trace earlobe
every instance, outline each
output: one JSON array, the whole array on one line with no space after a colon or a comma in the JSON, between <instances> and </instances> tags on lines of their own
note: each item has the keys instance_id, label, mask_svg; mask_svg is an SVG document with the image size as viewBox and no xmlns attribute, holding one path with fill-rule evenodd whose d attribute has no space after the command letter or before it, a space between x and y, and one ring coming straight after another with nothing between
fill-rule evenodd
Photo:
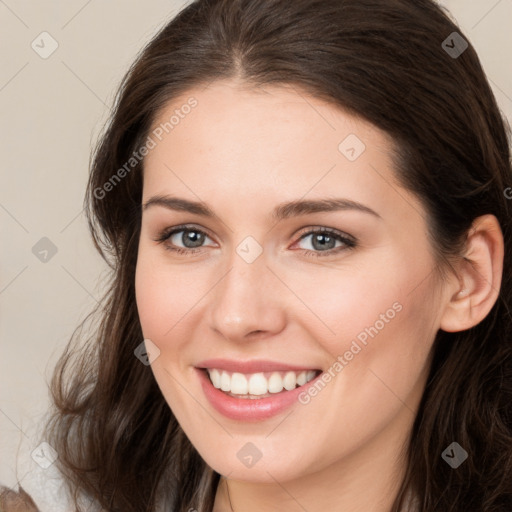
<instances>
[{"instance_id":1,"label":"earlobe","mask_svg":"<svg viewBox=\"0 0 512 512\"><path fill-rule=\"evenodd\" d=\"M456 332L466 330L480 323L488 314L498 298L501 285L503 267L504 247L503 235L498 221L494 215L489 214L476 218L468 234L465 253L461 261L458 271L460 283L454 291L451 287L447 292L449 296L440 324L440 329L449 332Z\"/></svg>"}]
</instances>

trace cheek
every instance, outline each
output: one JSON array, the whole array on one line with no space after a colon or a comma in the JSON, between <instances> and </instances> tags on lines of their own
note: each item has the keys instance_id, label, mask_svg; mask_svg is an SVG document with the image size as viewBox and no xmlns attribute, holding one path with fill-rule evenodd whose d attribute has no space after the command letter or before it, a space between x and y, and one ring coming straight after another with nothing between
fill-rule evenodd
<instances>
[{"instance_id":1,"label":"cheek","mask_svg":"<svg viewBox=\"0 0 512 512\"><path fill-rule=\"evenodd\" d=\"M425 284L410 293L411 288L396 288L388 293L377 292L367 298L362 308L337 309L338 315L343 317L336 326L339 334L322 338L318 343L334 357L326 372L333 376L326 384L301 396L301 402L310 418L323 418L317 429L318 436L311 441L311 452L322 456L308 462L310 468L320 468L368 442L376 432L380 432L404 411L406 417L413 413L422 395L431 345L434 334L432 318L427 311L425 301L428 291ZM327 438L333 440L327 447L322 440ZM290 427L289 436L295 435ZM384 320L379 316L382 312Z\"/></svg>"},{"instance_id":2,"label":"cheek","mask_svg":"<svg viewBox=\"0 0 512 512\"><path fill-rule=\"evenodd\" d=\"M409 292L418 272L413 268L405 268L390 258L385 263L363 262L355 270L347 270L342 268L338 271L330 269L328 273L323 272L309 275L294 283L294 291L308 309L303 316L306 329L315 330L315 339L322 339L322 343L332 357L349 350L351 341L357 338L364 344L376 330L380 333L389 330L389 324L400 323L404 315L400 312L410 300Z\"/></svg>"},{"instance_id":3,"label":"cheek","mask_svg":"<svg viewBox=\"0 0 512 512\"><path fill-rule=\"evenodd\" d=\"M173 301L174 293L166 293L166 288L169 292L171 291L161 279L158 279L158 272L149 263L144 257L139 257L135 278L135 287L137 307L140 321L144 337L154 341L159 339L162 335L171 326L167 325L166 318L170 319L169 312L178 304L173 304L168 301Z\"/></svg>"},{"instance_id":4,"label":"cheek","mask_svg":"<svg viewBox=\"0 0 512 512\"><path fill-rule=\"evenodd\" d=\"M160 258L141 248L139 252L135 277L135 293L139 318L144 338L149 339L160 349L159 357L155 359L151 366L155 379L172 410L180 412L179 420L184 421L198 412L192 409L195 402L191 402L187 394L183 394L177 378L181 371L180 365L182 361L176 357L177 353L184 355L187 348L187 338L186 333L190 331L187 314L192 304L196 303L198 299L194 297L198 292L197 288L190 284L190 277L179 271L166 271L166 267Z\"/></svg>"},{"instance_id":5,"label":"cheek","mask_svg":"<svg viewBox=\"0 0 512 512\"><path fill-rule=\"evenodd\" d=\"M212 279L208 280L207 272L201 273L191 267L171 265L166 261L166 255L154 250L140 248L135 277L135 292L139 318L144 338L152 341L160 349L160 356L152 366L158 381L162 381L162 375L168 380L165 370L173 373L185 370L195 355L190 340L194 330L203 316L203 312L206 302L205 297L211 287ZM173 385L172 380L164 386Z\"/></svg>"},{"instance_id":6,"label":"cheek","mask_svg":"<svg viewBox=\"0 0 512 512\"><path fill-rule=\"evenodd\" d=\"M381 411L383 418L392 408L390 402L396 401L396 396L401 397L405 400L421 379L437 329L435 321L436 312L431 297L431 279L425 279L429 266L423 262L405 262L400 259L394 259L383 265L366 266L363 278L359 271L352 274L340 273L339 280L332 279L316 285L310 280L303 282L302 293L307 295L311 309L317 313L321 321L314 319L303 325L305 329L314 330L317 345L323 349L331 361L330 367L337 396L343 396L344 405L364 416L367 411Z\"/></svg>"},{"instance_id":7,"label":"cheek","mask_svg":"<svg viewBox=\"0 0 512 512\"><path fill-rule=\"evenodd\" d=\"M352 341L357 340L362 347L367 347L375 341L380 340L379 345L402 351L415 344L423 344L423 334L432 321L432 309L426 299L430 292L431 280L427 278L432 264L427 250L417 253L417 257L404 259L404 249L397 243L380 252L379 257L361 258L353 271L341 273L338 280L332 279L328 285L323 286L324 297L317 296L318 304L318 311L325 315L325 321L331 329L329 339L333 340L329 352L339 354L349 349ZM310 282L309 289L314 290Z\"/></svg>"},{"instance_id":8,"label":"cheek","mask_svg":"<svg viewBox=\"0 0 512 512\"><path fill-rule=\"evenodd\" d=\"M137 307L144 336L151 339L157 343L170 335L177 321L185 315L186 311L191 308L188 305L198 291L196 283L191 283L185 272L177 271L167 271L161 257L151 254L142 247L139 252L135 277L135 287Z\"/></svg>"}]
</instances>

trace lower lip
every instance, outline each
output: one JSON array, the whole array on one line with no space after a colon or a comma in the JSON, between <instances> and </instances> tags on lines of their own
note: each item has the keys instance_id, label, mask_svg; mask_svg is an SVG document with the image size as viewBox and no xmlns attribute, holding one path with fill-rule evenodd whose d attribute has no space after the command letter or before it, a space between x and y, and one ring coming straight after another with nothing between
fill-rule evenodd
<instances>
[{"instance_id":1,"label":"lower lip","mask_svg":"<svg viewBox=\"0 0 512 512\"><path fill-rule=\"evenodd\" d=\"M293 390L277 393L273 396L259 399L241 398L235 398L214 387L210 380L206 370L195 368L198 373L202 388L207 398L211 404L218 412L231 419L239 421L261 421L277 415L293 405L293 403L298 402L298 396L317 380L323 374L321 373L316 377L303 386L298 387Z\"/></svg>"}]
</instances>

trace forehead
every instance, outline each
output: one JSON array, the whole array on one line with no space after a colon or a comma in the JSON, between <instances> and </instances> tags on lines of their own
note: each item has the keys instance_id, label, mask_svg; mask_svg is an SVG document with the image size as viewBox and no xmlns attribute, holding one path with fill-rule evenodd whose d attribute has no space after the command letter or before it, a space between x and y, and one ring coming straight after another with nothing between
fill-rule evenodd
<instances>
[{"instance_id":1,"label":"forehead","mask_svg":"<svg viewBox=\"0 0 512 512\"><path fill-rule=\"evenodd\" d=\"M375 208L390 206L406 193L398 193L391 152L394 148L392 138L367 121L349 114L341 108L314 97L295 86L285 85L251 88L232 81L223 81L191 89L168 103L156 116L150 134L156 144L144 160L144 196L174 192L196 200L210 194L254 202L255 197L283 200L293 200L306 195L310 198L332 195L349 197L354 200L371 202Z\"/></svg>"},{"instance_id":2,"label":"forehead","mask_svg":"<svg viewBox=\"0 0 512 512\"><path fill-rule=\"evenodd\" d=\"M159 130L164 138L172 132L175 141L180 134L187 135L193 130L197 140L222 136L245 141L245 147L252 142L244 137L249 134L264 139L269 138L275 133L290 133L286 140L307 135L312 142L318 142L325 139L325 135L330 132L331 137L326 140L328 144L334 142L346 131L357 134L361 137L371 137L372 143L380 146L384 150L389 149L393 144L391 137L370 123L361 118L348 113L342 106L314 97L298 86L290 84L268 85L255 87L233 80L224 80L193 88L170 101L156 115L151 130Z\"/></svg>"}]
</instances>

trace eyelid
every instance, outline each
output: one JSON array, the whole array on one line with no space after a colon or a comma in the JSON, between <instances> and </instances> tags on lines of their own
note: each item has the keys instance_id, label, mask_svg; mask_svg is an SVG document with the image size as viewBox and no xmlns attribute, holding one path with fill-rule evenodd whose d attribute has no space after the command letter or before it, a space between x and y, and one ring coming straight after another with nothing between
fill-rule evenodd
<instances>
[{"instance_id":1,"label":"eyelid","mask_svg":"<svg viewBox=\"0 0 512 512\"><path fill-rule=\"evenodd\" d=\"M332 228L319 225L314 225L303 228L299 232L299 240L301 240L304 236L317 233L324 233L336 235L340 237L351 241L355 243L357 239L351 235L345 232Z\"/></svg>"},{"instance_id":2,"label":"eyelid","mask_svg":"<svg viewBox=\"0 0 512 512\"><path fill-rule=\"evenodd\" d=\"M197 226L192 224L185 224L181 225L178 225L166 228L160 231L156 238L153 238L153 240L159 243L165 243L175 234L184 231L195 231L204 235L212 240L213 238L206 229ZM204 246L196 248L182 248L178 247L177 249L182 249L186 251L192 252L196 252L201 250Z\"/></svg>"},{"instance_id":3,"label":"eyelid","mask_svg":"<svg viewBox=\"0 0 512 512\"><path fill-rule=\"evenodd\" d=\"M358 244L358 240L353 236L334 228L330 228L316 225L317 226L308 226L300 230L298 238L292 245L292 247L308 236L312 236L321 233L331 234L345 246L333 248L322 251L318 251L307 249L298 249L313 257L334 256L343 251L354 249ZM208 246L202 246L194 248L176 247L172 247L166 243L174 234L184 231L195 231L204 235L212 240L213 238L206 229L200 228L193 224L184 224L170 227L161 231L158 237L153 240L159 243L163 243L166 249L177 253L190 254L197 254L202 252L203 248Z\"/></svg>"},{"instance_id":4,"label":"eyelid","mask_svg":"<svg viewBox=\"0 0 512 512\"><path fill-rule=\"evenodd\" d=\"M298 249L309 255L315 257L323 257L328 258L329 256L336 257L342 252L354 249L358 246L359 242L356 238L349 234L334 228L330 228L323 226L309 226L303 230L298 239L291 247L296 245L309 236L314 236L318 234L324 234L332 236L335 240L339 241L343 245L322 251L317 251L309 249Z\"/></svg>"}]
</instances>

